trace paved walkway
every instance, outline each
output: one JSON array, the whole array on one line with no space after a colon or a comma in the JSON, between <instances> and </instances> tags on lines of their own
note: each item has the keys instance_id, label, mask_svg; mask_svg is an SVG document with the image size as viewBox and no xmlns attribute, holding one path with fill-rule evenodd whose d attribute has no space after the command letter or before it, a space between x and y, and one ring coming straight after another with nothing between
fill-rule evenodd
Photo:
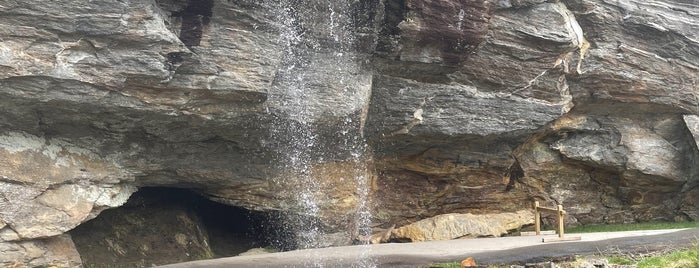
<instances>
[{"instance_id":1,"label":"paved walkway","mask_svg":"<svg viewBox=\"0 0 699 268\"><path fill-rule=\"evenodd\" d=\"M535 258L604 253L655 250L675 246L689 246L699 241L699 229L680 229L676 230L658 230L576 234L583 238L579 241L541 243L542 236L514 237L469 239L412 243L395 243L372 245L338 247L292 251L259 255L234 257L166 265L162 268L205 267L209 268L238 267L394 267L414 267L435 262L459 261L467 257L474 257L479 264L488 264L530 260Z\"/></svg>"}]
</instances>

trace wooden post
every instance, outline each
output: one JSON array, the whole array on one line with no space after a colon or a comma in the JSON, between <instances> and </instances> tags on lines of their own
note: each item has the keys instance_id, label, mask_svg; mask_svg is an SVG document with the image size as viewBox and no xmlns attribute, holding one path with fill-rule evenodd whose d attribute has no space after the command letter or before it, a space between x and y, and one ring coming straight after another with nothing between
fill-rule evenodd
<instances>
[{"instance_id":1,"label":"wooden post","mask_svg":"<svg viewBox=\"0 0 699 268\"><path fill-rule=\"evenodd\" d=\"M562 204L557 206L558 226L559 238L563 238L564 236L564 213Z\"/></svg>"},{"instance_id":2,"label":"wooden post","mask_svg":"<svg viewBox=\"0 0 699 268\"><path fill-rule=\"evenodd\" d=\"M535 222L535 229L536 235L540 235L541 234L540 217L539 206L539 202L537 201L534 202L535 216L534 220Z\"/></svg>"}]
</instances>

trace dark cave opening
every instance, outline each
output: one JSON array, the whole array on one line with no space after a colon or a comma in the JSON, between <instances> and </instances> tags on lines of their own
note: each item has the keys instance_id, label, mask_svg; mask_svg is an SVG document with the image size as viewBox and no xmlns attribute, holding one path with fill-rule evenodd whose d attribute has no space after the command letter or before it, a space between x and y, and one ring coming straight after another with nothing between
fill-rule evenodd
<instances>
[{"instance_id":1,"label":"dark cave opening","mask_svg":"<svg viewBox=\"0 0 699 268\"><path fill-rule=\"evenodd\" d=\"M220 257L235 256L254 248L265 248L273 251L290 249L288 241L293 241L291 231L284 226L280 212L259 212L214 202L191 190L161 187L144 187L132 195L124 206L104 211L95 218L80 225L70 232L84 265L117 265L139 267Z\"/></svg>"}]
</instances>

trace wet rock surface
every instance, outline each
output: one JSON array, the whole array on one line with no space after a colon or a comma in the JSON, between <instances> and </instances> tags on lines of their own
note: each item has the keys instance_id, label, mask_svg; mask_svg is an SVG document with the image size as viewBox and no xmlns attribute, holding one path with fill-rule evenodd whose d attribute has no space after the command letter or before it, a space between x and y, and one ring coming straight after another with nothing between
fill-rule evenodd
<instances>
[{"instance_id":1,"label":"wet rock surface","mask_svg":"<svg viewBox=\"0 0 699 268\"><path fill-rule=\"evenodd\" d=\"M71 266L77 260L72 253L53 251L47 241L69 240L64 234L107 209L120 206L141 186L186 187L218 202L255 211L300 211L297 194L314 180L312 195L320 208L317 217L327 231L355 236L351 222L362 202L358 184L371 192L373 225L399 227L445 213L511 213L527 209L534 199L564 205L569 213L568 224L697 219L699 163L698 133L699 7L691 1L617 1L595 0L532 1L373 0L344 3L272 1L58 1L5 1L0 4L0 232L2 261L47 265L55 261ZM37 255L40 248L47 259L25 257Z\"/></svg>"}]
</instances>

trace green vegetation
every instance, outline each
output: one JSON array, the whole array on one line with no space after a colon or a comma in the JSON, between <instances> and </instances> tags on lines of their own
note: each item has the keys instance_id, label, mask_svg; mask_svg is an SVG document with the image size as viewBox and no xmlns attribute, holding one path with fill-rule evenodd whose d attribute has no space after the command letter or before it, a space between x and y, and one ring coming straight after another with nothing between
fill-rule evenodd
<instances>
[{"instance_id":1,"label":"green vegetation","mask_svg":"<svg viewBox=\"0 0 699 268\"><path fill-rule=\"evenodd\" d=\"M645 258L641 260L637 263L637 268L690 268L699 267L699 245L695 245L692 249L680 250L664 255L657 256Z\"/></svg>"},{"instance_id":2,"label":"green vegetation","mask_svg":"<svg viewBox=\"0 0 699 268\"><path fill-rule=\"evenodd\" d=\"M634 263L633 261L624 257L617 256L613 256L608 258L609 263L611 264L626 265L630 265Z\"/></svg>"},{"instance_id":3,"label":"green vegetation","mask_svg":"<svg viewBox=\"0 0 699 268\"><path fill-rule=\"evenodd\" d=\"M610 264L623 265L636 265L636 268L694 268L699 267L699 244L690 249L678 250L665 254L656 256L639 258L619 256L612 256L607 258ZM444 263L433 263L420 267L423 268L459 268L461 267L459 262L446 262ZM574 262L568 262L566 267L588 267L588 266L577 264L581 260L577 260ZM509 265L495 265L487 267L509 267Z\"/></svg>"},{"instance_id":4,"label":"green vegetation","mask_svg":"<svg viewBox=\"0 0 699 268\"><path fill-rule=\"evenodd\" d=\"M691 222L655 222L643 223L621 224L592 225L576 226L572 226L565 229L566 233L580 233L603 232L628 231L639 230L648 230L671 229L694 228L699 228L699 221L695 221Z\"/></svg>"}]
</instances>

